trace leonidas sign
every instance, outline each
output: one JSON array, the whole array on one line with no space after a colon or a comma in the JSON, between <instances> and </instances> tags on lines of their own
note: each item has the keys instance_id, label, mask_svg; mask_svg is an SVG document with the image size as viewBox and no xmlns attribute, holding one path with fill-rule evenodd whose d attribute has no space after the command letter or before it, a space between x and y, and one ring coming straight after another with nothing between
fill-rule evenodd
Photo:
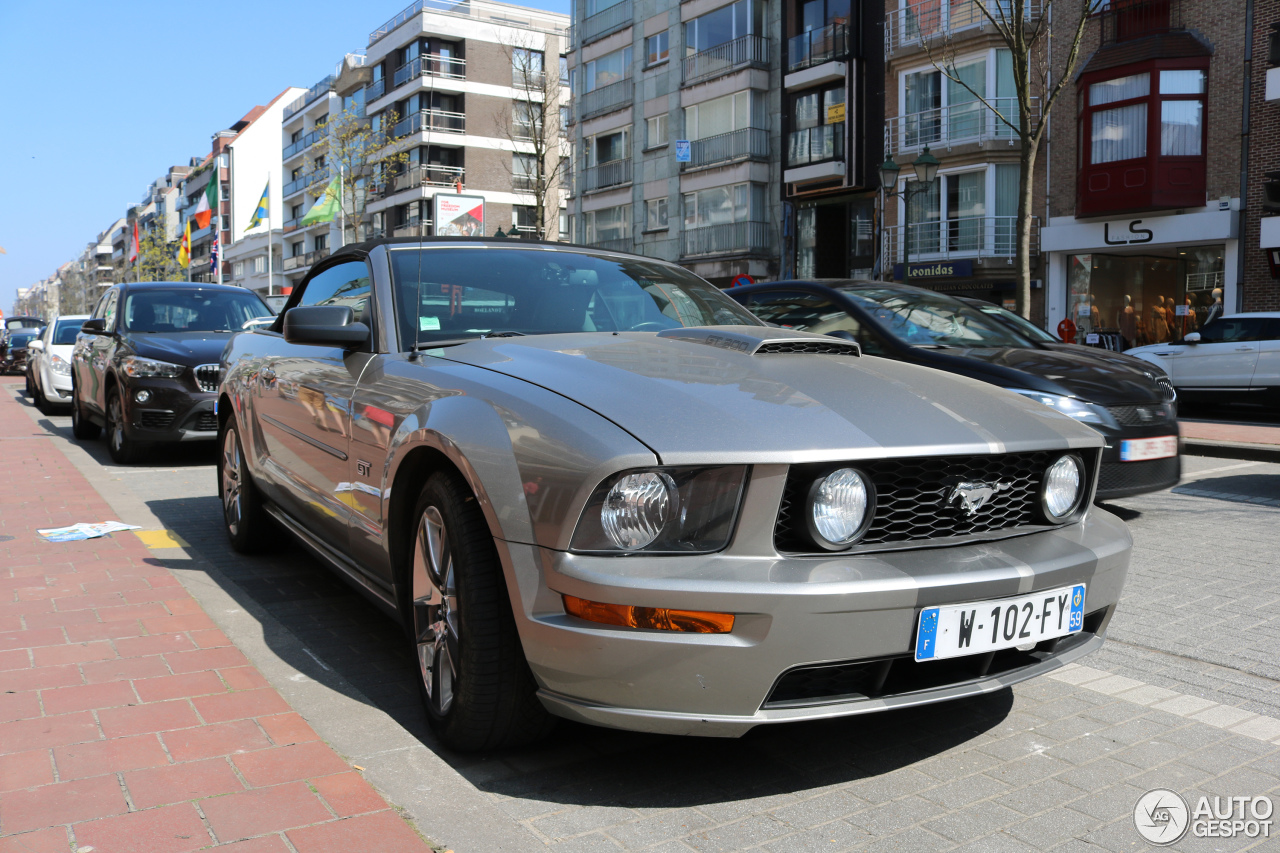
<instances>
[{"instance_id":1,"label":"leonidas sign","mask_svg":"<svg viewBox=\"0 0 1280 853\"><path fill-rule=\"evenodd\" d=\"M1101 222L1054 224L1041 230L1041 249L1045 252L1066 252L1134 248L1140 248L1147 244L1180 244L1237 238L1237 213L1228 210L1176 215L1135 216L1130 218Z\"/></svg>"},{"instance_id":2,"label":"leonidas sign","mask_svg":"<svg viewBox=\"0 0 1280 853\"><path fill-rule=\"evenodd\" d=\"M954 260L950 261L911 263L908 272L908 279L915 280L951 277L966 277L972 275L973 265L972 260ZM894 277L897 281L902 279L902 264L894 264Z\"/></svg>"}]
</instances>

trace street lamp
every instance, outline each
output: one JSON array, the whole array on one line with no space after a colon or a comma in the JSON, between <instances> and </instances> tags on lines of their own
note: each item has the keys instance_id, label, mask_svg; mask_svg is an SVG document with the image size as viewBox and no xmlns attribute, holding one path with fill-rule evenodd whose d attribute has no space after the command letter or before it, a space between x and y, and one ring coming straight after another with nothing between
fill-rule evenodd
<instances>
[{"instance_id":1,"label":"street lamp","mask_svg":"<svg viewBox=\"0 0 1280 853\"><path fill-rule=\"evenodd\" d=\"M904 200L905 210L904 232L903 236L904 282L909 279L909 250L910 201L913 196L931 191L941 162L930 153L927 145L922 152L912 164L916 177L916 182L907 181L901 189L896 189L901 168L890 156L880 167L882 189L886 197L900 197ZM895 187L892 191L886 187Z\"/></svg>"}]
</instances>

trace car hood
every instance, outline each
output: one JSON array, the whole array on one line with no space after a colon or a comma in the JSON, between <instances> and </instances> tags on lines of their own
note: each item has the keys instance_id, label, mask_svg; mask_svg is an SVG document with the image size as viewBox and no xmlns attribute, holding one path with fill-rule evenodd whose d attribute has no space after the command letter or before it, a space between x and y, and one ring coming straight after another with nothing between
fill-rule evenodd
<instances>
[{"instance_id":1,"label":"car hood","mask_svg":"<svg viewBox=\"0 0 1280 853\"><path fill-rule=\"evenodd\" d=\"M477 366L539 385L579 403L622 427L657 453L664 464L792 462L838 458L985 453L1101 446L1098 433L1044 406L988 384L892 360L863 356L797 353L754 355L711 344L644 333L580 333L480 340L427 352L437 357ZM823 336L746 326L718 328L750 336L793 336L808 341L831 342Z\"/></svg>"},{"instance_id":2,"label":"car hood","mask_svg":"<svg viewBox=\"0 0 1280 853\"><path fill-rule=\"evenodd\" d=\"M129 344L136 355L190 366L219 363L222 352L234 332L196 332L178 333L166 332L162 333L132 333L129 337Z\"/></svg>"},{"instance_id":3,"label":"car hood","mask_svg":"<svg viewBox=\"0 0 1280 853\"><path fill-rule=\"evenodd\" d=\"M1043 347L950 348L918 351L919 362L943 369L952 370L1010 388L1016 387L1069 396L1104 405L1155 403L1163 399L1161 389L1149 375L1150 368L1137 359L1113 353L1095 352L1088 348L1063 344Z\"/></svg>"}]
</instances>

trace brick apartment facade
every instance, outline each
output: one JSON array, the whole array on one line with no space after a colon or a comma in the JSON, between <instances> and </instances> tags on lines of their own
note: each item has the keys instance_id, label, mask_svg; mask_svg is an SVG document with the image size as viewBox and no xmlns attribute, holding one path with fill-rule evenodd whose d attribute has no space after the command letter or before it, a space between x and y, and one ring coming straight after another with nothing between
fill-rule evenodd
<instances>
[{"instance_id":1,"label":"brick apartment facade","mask_svg":"<svg viewBox=\"0 0 1280 853\"><path fill-rule=\"evenodd\" d=\"M1280 28L1280 0L1252 0L1251 54L1249 58L1249 116L1247 140L1247 203L1245 209L1245 244L1242 309L1246 311L1280 311L1280 203L1264 210L1269 174L1280 172ZM1273 183L1271 198L1280 200L1280 194Z\"/></svg>"}]
</instances>

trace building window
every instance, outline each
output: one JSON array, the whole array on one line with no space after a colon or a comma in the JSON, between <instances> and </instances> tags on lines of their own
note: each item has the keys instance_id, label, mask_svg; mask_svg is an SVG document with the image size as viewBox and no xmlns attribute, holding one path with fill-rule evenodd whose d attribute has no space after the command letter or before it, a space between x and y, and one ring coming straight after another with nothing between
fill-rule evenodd
<instances>
[{"instance_id":1,"label":"building window","mask_svg":"<svg viewBox=\"0 0 1280 853\"><path fill-rule=\"evenodd\" d=\"M913 258L939 254L965 256L987 255L1010 257L1014 255L1019 181L1017 164L1000 164L975 170L940 175L928 191L913 193L907 212L910 251ZM900 216L904 209L900 203Z\"/></svg>"},{"instance_id":2,"label":"building window","mask_svg":"<svg viewBox=\"0 0 1280 853\"><path fill-rule=\"evenodd\" d=\"M651 66L666 62L669 57L669 31L665 31L645 38L646 65Z\"/></svg>"},{"instance_id":3,"label":"building window","mask_svg":"<svg viewBox=\"0 0 1280 853\"><path fill-rule=\"evenodd\" d=\"M296 220L305 215L304 204L300 203L291 205L291 213L290 218Z\"/></svg>"},{"instance_id":4,"label":"building window","mask_svg":"<svg viewBox=\"0 0 1280 853\"><path fill-rule=\"evenodd\" d=\"M765 205L765 187L760 184L742 183L729 186L716 187L684 194L683 199L684 228L688 229L750 221L763 221Z\"/></svg>"},{"instance_id":5,"label":"building window","mask_svg":"<svg viewBox=\"0 0 1280 853\"><path fill-rule=\"evenodd\" d=\"M242 261L233 262L232 273L233 277L237 279L242 278L244 274L244 265Z\"/></svg>"},{"instance_id":6,"label":"building window","mask_svg":"<svg viewBox=\"0 0 1280 853\"><path fill-rule=\"evenodd\" d=\"M520 191L529 191L537 188L538 178L537 157L532 154L513 152L512 157L512 173L513 189Z\"/></svg>"},{"instance_id":7,"label":"building window","mask_svg":"<svg viewBox=\"0 0 1280 853\"><path fill-rule=\"evenodd\" d=\"M513 85L519 89L542 89L544 72L544 52L515 47L512 52L513 68Z\"/></svg>"},{"instance_id":8,"label":"building window","mask_svg":"<svg viewBox=\"0 0 1280 853\"><path fill-rule=\"evenodd\" d=\"M532 239L538 237L536 210L535 206L519 205L514 205L512 209L512 231L522 237Z\"/></svg>"},{"instance_id":9,"label":"building window","mask_svg":"<svg viewBox=\"0 0 1280 853\"><path fill-rule=\"evenodd\" d=\"M1089 103L1093 108L1107 105L1107 109L1096 109L1092 111L1090 163L1099 164L1145 157L1147 152L1147 99L1150 94L1150 74L1144 73L1093 84L1089 88ZM1118 102L1130 102L1126 105L1112 106Z\"/></svg>"},{"instance_id":10,"label":"building window","mask_svg":"<svg viewBox=\"0 0 1280 853\"><path fill-rule=\"evenodd\" d=\"M328 234L317 234L314 238L314 247L316 251L322 251L328 248Z\"/></svg>"},{"instance_id":11,"label":"building window","mask_svg":"<svg viewBox=\"0 0 1280 853\"><path fill-rule=\"evenodd\" d=\"M623 1L621 0L587 0L586 7L586 16L589 17L614 6Z\"/></svg>"},{"instance_id":12,"label":"building window","mask_svg":"<svg viewBox=\"0 0 1280 853\"><path fill-rule=\"evenodd\" d=\"M904 107L898 144L907 148L989 138L1011 138L1014 132L982 103L984 99L1014 125L1018 124L1018 106L1011 53L1007 50L993 50L977 56L962 57L955 62L953 79L932 68L901 75L901 96Z\"/></svg>"},{"instance_id":13,"label":"building window","mask_svg":"<svg viewBox=\"0 0 1280 853\"><path fill-rule=\"evenodd\" d=\"M630 158L630 149L629 140L630 128L624 128L586 138L588 168Z\"/></svg>"},{"instance_id":14,"label":"building window","mask_svg":"<svg viewBox=\"0 0 1280 853\"><path fill-rule=\"evenodd\" d=\"M291 253L291 257L298 257L305 254L305 245L304 241L297 241L292 243L290 247Z\"/></svg>"},{"instance_id":15,"label":"building window","mask_svg":"<svg viewBox=\"0 0 1280 853\"><path fill-rule=\"evenodd\" d=\"M792 167L831 160L842 160L845 155L846 93L844 84L840 83L823 89L815 89L791 97L790 120L792 129L787 138L787 166Z\"/></svg>"},{"instance_id":16,"label":"building window","mask_svg":"<svg viewBox=\"0 0 1280 853\"><path fill-rule=\"evenodd\" d=\"M301 139L303 135L303 129L299 129L294 131L291 135L290 140L291 143L297 143Z\"/></svg>"},{"instance_id":17,"label":"building window","mask_svg":"<svg viewBox=\"0 0 1280 853\"><path fill-rule=\"evenodd\" d=\"M561 132L567 132L571 123L571 109L568 105L559 107Z\"/></svg>"},{"instance_id":18,"label":"building window","mask_svg":"<svg viewBox=\"0 0 1280 853\"><path fill-rule=\"evenodd\" d=\"M698 140L720 135L751 126L752 100L758 101L759 115L763 116L764 92L757 93L752 90L744 90L734 94L702 102L684 109L685 134L689 140Z\"/></svg>"},{"instance_id":19,"label":"building window","mask_svg":"<svg viewBox=\"0 0 1280 853\"><path fill-rule=\"evenodd\" d=\"M266 272L266 255L261 256L257 256L252 259L253 265L253 272L256 274L260 274Z\"/></svg>"},{"instance_id":20,"label":"building window","mask_svg":"<svg viewBox=\"0 0 1280 853\"><path fill-rule=\"evenodd\" d=\"M538 122L540 105L525 101L516 100L512 105L512 135L514 139L525 140L531 140L537 138Z\"/></svg>"},{"instance_id":21,"label":"building window","mask_svg":"<svg viewBox=\"0 0 1280 853\"><path fill-rule=\"evenodd\" d=\"M685 35L686 55L693 55L750 34L760 34L763 3L751 0L740 0L720 8L685 23Z\"/></svg>"},{"instance_id":22,"label":"building window","mask_svg":"<svg viewBox=\"0 0 1280 853\"><path fill-rule=\"evenodd\" d=\"M559 82L563 85L568 85L570 81L570 74L568 60L566 55L559 55Z\"/></svg>"},{"instance_id":23,"label":"building window","mask_svg":"<svg viewBox=\"0 0 1280 853\"><path fill-rule=\"evenodd\" d=\"M558 239L561 241L566 241L570 239L572 216L567 213L566 209L561 208L558 219Z\"/></svg>"},{"instance_id":24,"label":"building window","mask_svg":"<svg viewBox=\"0 0 1280 853\"><path fill-rule=\"evenodd\" d=\"M603 87L622 80L629 76L631 63L631 47L626 47L585 63L585 91L590 92Z\"/></svg>"},{"instance_id":25,"label":"building window","mask_svg":"<svg viewBox=\"0 0 1280 853\"><path fill-rule=\"evenodd\" d=\"M662 198L646 200L646 214L645 231L667 230L668 226L668 198Z\"/></svg>"},{"instance_id":26,"label":"building window","mask_svg":"<svg viewBox=\"0 0 1280 853\"><path fill-rule=\"evenodd\" d=\"M629 239L631 235L630 206L625 205L586 212L584 216L586 220L586 243L594 245L606 242Z\"/></svg>"},{"instance_id":27,"label":"building window","mask_svg":"<svg viewBox=\"0 0 1280 853\"><path fill-rule=\"evenodd\" d=\"M651 149L666 146L668 142L668 118L666 114L649 117L646 121L646 148Z\"/></svg>"}]
</instances>

